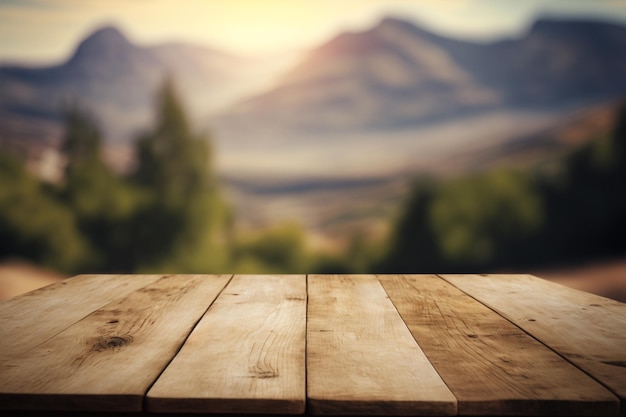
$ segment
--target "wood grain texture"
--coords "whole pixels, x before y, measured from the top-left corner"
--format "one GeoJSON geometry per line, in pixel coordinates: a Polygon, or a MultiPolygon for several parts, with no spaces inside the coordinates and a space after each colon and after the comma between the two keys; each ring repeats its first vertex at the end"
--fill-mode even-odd
{"type": "Polygon", "coordinates": [[[617,414],[619,407],[618,399],[593,379],[498,314],[438,277],[431,275],[407,275],[403,276],[379,276],[380,281],[419,344],[438,372],[457,398],[459,415],[579,415],[596,416],[617,414]]]}
{"type": "Polygon", "coordinates": [[[440,378],[413,338],[376,277],[369,275],[358,276],[340,275],[330,276],[312,275],[308,277],[309,296],[307,338],[307,388],[310,414],[375,415],[456,415],[456,399],[440,378]]]}
{"type": "Polygon", "coordinates": [[[0,363],[0,409],[86,410],[101,411],[140,411],[145,393],[175,354],[196,323],[228,281],[230,276],[214,276],[181,275],[162,277],[157,281],[103,307],[41,344],[12,359],[0,363]]]}
{"type": "Polygon", "coordinates": [[[45,341],[83,318],[99,308],[118,298],[123,297],[136,290],[152,283],[162,276],[156,275],[131,276],[127,275],[82,275],[0,302],[0,363],[32,348],[45,341]]]}
{"type": "Polygon", "coordinates": [[[305,340],[306,318],[306,279],[305,275],[280,276],[264,275],[260,276],[235,276],[196,327],[179,353],[150,390],[147,397],[147,407],[148,411],[167,412],[242,413],[300,414],[305,410],[305,340]]]}
{"type": "Polygon", "coordinates": [[[443,278],[471,296],[484,303],[551,348],[574,363],[608,388],[621,399],[621,414],[626,414],[626,304],[562,286],[539,278],[527,275],[442,275],[443,278]]]}

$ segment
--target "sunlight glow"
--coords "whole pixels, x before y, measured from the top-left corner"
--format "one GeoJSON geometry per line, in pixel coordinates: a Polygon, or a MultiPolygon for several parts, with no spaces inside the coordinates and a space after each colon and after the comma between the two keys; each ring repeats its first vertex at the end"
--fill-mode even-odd
{"type": "Polygon", "coordinates": [[[188,0],[183,2],[168,0],[24,0],[0,0],[0,59],[37,60],[64,59],[71,53],[77,41],[99,26],[110,24],[116,25],[134,41],[145,44],[176,40],[204,44],[236,53],[257,54],[300,50],[318,45],[341,31],[364,29],[383,17],[390,15],[406,18],[443,34],[487,39],[517,33],[539,14],[577,14],[626,20],[626,0],[527,0],[523,1],[491,0],[231,0],[218,1],[188,0]]]}

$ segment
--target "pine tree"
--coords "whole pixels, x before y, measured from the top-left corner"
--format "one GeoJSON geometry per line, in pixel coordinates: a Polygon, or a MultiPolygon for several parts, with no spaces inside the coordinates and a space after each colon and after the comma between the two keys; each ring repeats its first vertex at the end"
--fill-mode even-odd
{"type": "Polygon", "coordinates": [[[157,124],[153,131],[142,137],[138,142],[137,154],[138,158],[138,169],[136,175],[137,182],[142,186],[150,188],[159,194],[162,202],[170,207],[179,207],[195,197],[201,192],[211,187],[212,183],[209,166],[210,160],[210,152],[208,139],[194,134],[171,81],[166,81],[159,98],[157,124]]]}
{"type": "Polygon", "coordinates": [[[143,269],[160,270],[170,268],[176,272],[207,272],[208,267],[214,269],[223,259],[224,245],[219,245],[218,240],[224,228],[227,214],[223,203],[219,197],[211,170],[211,155],[208,138],[194,133],[171,81],[167,81],[161,91],[158,104],[158,112],[154,129],[137,141],[137,170],[134,176],[135,183],[145,190],[145,202],[134,222],[134,233],[138,248],[137,257],[143,269]]]}
{"type": "Polygon", "coordinates": [[[130,234],[128,223],[135,206],[133,192],[105,163],[102,157],[102,136],[94,118],[74,107],[66,116],[66,132],[62,149],[67,160],[64,185],[61,195],[75,216],[82,235],[87,239],[94,250],[87,262],[88,270],[102,272],[129,272],[133,267],[133,261],[129,256],[130,234]]]}

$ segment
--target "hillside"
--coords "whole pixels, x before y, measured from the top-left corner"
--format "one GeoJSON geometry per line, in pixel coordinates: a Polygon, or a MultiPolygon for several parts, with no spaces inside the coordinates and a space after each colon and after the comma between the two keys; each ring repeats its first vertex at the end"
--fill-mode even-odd
{"type": "MultiPolygon", "coordinates": [[[[413,137],[414,147],[390,151],[383,146],[373,153],[362,146],[359,155],[349,155],[342,160],[343,167],[355,165],[364,166],[359,175],[352,175],[338,167],[331,173],[329,165],[322,165],[328,175],[315,177],[292,175],[259,176],[243,175],[222,178],[228,197],[234,204],[236,216],[242,226],[248,228],[258,228],[288,219],[298,221],[316,241],[332,246],[343,242],[353,234],[360,233],[375,237],[384,236],[388,231],[388,221],[398,215],[415,175],[419,174],[443,180],[458,178],[473,174],[501,169],[517,169],[528,172],[542,171],[563,163],[564,158],[576,149],[607,137],[614,128],[622,100],[567,113],[553,121],[544,121],[541,128],[532,129],[532,133],[510,137],[510,124],[503,123],[499,133],[492,129],[492,135],[480,140],[482,132],[468,121],[453,135],[440,129],[428,131],[439,137],[450,135],[448,144],[438,149],[428,144],[429,133],[422,133],[420,137],[413,137]],[[412,164],[402,165],[399,155],[413,152],[412,164]],[[471,141],[475,146],[461,144],[471,141]],[[365,176],[367,168],[372,175],[365,176]]],[[[387,143],[397,144],[394,137],[387,137],[387,143]]],[[[305,164],[301,159],[293,163],[305,164]]]]}
{"type": "Polygon", "coordinates": [[[529,134],[512,134],[503,141],[489,143],[484,146],[477,146],[469,152],[464,152],[452,157],[449,164],[456,168],[448,173],[462,174],[472,171],[491,169],[495,167],[544,167],[556,163],[568,152],[575,148],[606,137],[610,135],[616,121],[618,109],[623,100],[615,100],[610,102],[566,112],[556,120],[529,134]]]}
{"type": "Polygon", "coordinates": [[[0,66],[0,138],[54,144],[58,143],[61,109],[74,101],[88,108],[100,119],[108,141],[125,142],[148,123],[156,87],[166,75],[175,78],[195,120],[203,127],[207,125],[217,132],[219,141],[248,143],[282,133],[295,139],[323,133],[387,131],[448,122],[494,111],[511,110],[541,111],[603,101],[626,94],[626,81],[622,75],[626,69],[626,27],[608,22],[539,18],[517,37],[482,43],[444,36],[398,18],[386,18],[368,30],[342,33],[308,52],[294,66],[295,53],[253,58],[238,56],[206,46],[175,42],[149,46],[136,45],[114,26],[96,30],[81,41],[68,61],[46,67],[0,66]]]}
{"type": "Polygon", "coordinates": [[[92,33],[79,43],[71,57],[65,62],[53,66],[34,68],[15,66],[0,66],[0,137],[21,141],[46,142],[50,145],[57,145],[60,138],[59,130],[63,108],[75,103],[92,111],[98,118],[109,142],[126,142],[149,124],[156,91],[166,77],[173,78],[196,120],[205,118],[207,114],[262,84],[285,64],[281,62],[270,62],[266,59],[235,56],[212,48],[184,43],[171,43],[149,46],[137,46],[115,27],[104,27],[92,33]],[[249,80],[253,70],[256,76],[253,81],[249,80]]]}
{"type": "Polygon", "coordinates": [[[517,38],[485,43],[478,43],[441,36],[404,20],[387,18],[369,30],[353,33],[343,33],[312,51],[270,91],[241,103],[225,117],[225,123],[234,129],[238,126],[254,126],[277,130],[288,129],[292,132],[315,132],[389,129],[450,120],[458,117],[505,108],[540,109],[556,108],[600,101],[620,96],[626,92],[626,80],[621,76],[626,70],[626,27],[608,22],[547,19],[539,19],[517,38]]]}
{"type": "Polygon", "coordinates": [[[499,161],[532,159],[561,148],[533,136],[576,111],[626,95],[625,66],[626,28],[609,22],[539,19],[518,37],[483,43],[443,36],[401,19],[387,18],[365,31],[340,33],[302,56],[291,68],[295,54],[251,59],[208,47],[177,42],[139,47],[113,26],[100,29],[86,37],[67,61],[54,66],[35,68],[12,66],[0,67],[0,147],[13,147],[32,155],[33,165],[57,147],[62,136],[61,109],[74,101],[94,113],[103,130],[110,158],[119,172],[131,165],[130,142],[149,124],[156,88],[166,75],[175,79],[197,128],[209,130],[216,149],[218,171],[226,177],[310,179],[320,177],[385,177],[406,173],[460,171],[499,161]]]}

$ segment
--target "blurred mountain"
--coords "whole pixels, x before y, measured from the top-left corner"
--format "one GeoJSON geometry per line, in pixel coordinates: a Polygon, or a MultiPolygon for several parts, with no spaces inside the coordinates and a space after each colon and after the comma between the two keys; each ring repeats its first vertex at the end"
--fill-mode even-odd
{"type": "MultiPolygon", "coordinates": [[[[105,27],[94,32],[80,43],[71,57],[65,62],[55,66],[36,68],[9,66],[0,67],[0,134],[3,138],[53,142],[58,141],[62,110],[64,106],[76,104],[87,108],[96,115],[105,131],[106,137],[115,141],[125,141],[150,122],[155,93],[165,77],[173,77],[193,116],[205,117],[214,109],[223,105],[251,86],[243,80],[249,78],[251,64],[259,61],[232,55],[210,48],[180,43],[173,43],[147,47],[135,46],[115,27],[105,27]]],[[[268,66],[262,61],[256,68],[262,70],[268,66]]]]}
{"type": "Polygon", "coordinates": [[[343,33],[308,54],[301,63],[283,77],[275,89],[244,102],[233,110],[231,117],[235,126],[273,123],[276,125],[308,130],[348,130],[372,127],[391,128],[419,121],[440,119],[459,115],[470,110],[494,105],[500,102],[499,94],[475,83],[471,75],[456,63],[446,51],[426,37],[417,35],[412,24],[396,20],[386,19],[373,29],[358,33],[343,33]]]}
{"type": "Polygon", "coordinates": [[[58,121],[63,107],[77,103],[92,110],[106,126],[108,135],[114,137],[120,134],[134,122],[145,123],[149,114],[146,105],[151,101],[153,87],[163,75],[164,68],[158,59],[148,50],[134,46],[116,28],[108,27],[97,31],[80,43],[74,53],[68,61],[56,66],[40,68],[6,67],[0,69],[0,83],[3,85],[0,104],[4,113],[13,120],[17,132],[7,132],[3,129],[4,135],[19,134],[19,122],[30,123],[45,119],[58,121]]]}
{"type": "Polygon", "coordinates": [[[13,65],[0,67],[0,143],[16,142],[57,145],[62,134],[61,110],[75,102],[94,113],[102,126],[109,145],[127,143],[150,122],[155,92],[165,76],[174,78],[194,120],[202,127],[208,126],[217,132],[218,146],[238,152],[256,142],[263,144],[272,140],[300,143],[311,137],[321,141],[321,132],[361,136],[364,131],[384,133],[442,122],[448,125],[461,119],[509,111],[546,112],[600,102],[626,94],[626,27],[607,22],[539,19],[517,38],[485,43],[473,42],[442,36],[403,20],[388,17],[369,30],[353,33],[343,33],[307,53],[293,66],[295,54],[257,58],[241,57],[207,47],[182,43],[170,43],[147,47],[134,45],[115,27],[106,27],[96,31],[82,41],[68,60],[57,65],[37,68],[13,65]]]}
{"type": "Polygon", "coordinates": [[[626,79],[622,76],[626,71],[626,27],[606,22],[539,19],[519,38],[486,43],[471,42],[440,36],[403,20],[387,18],[370,30],[356,33],[343,33],[311,52],[270,91],[241,103],[225,116],[225,125],[234,128],[268,126],[314,131],[397,128],[420,123],[440,121],[499,108],[541,109],[586,104],[626,94],[626,79]]]}
{"type": "Polygon", "coordinates": [[[619,96],[626,93],[626,79],[618,75],[626,72],[626,27],[608,22],[570,20],[538,19],[524,37],[500,41],[478,47],[464,48],[457,44],[448,44],[447,50],[459,64],[469,71],[477,82],[502,92],[508,104],[535,106],[547,106],[569,102],[593,100],[619,96]]]}

